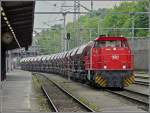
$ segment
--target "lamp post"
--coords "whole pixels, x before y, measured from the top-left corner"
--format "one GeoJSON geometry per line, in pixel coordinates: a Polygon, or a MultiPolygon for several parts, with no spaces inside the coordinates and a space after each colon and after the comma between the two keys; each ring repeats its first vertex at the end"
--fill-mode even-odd
{"type": "Polygon", "coordinates": [[[64,49],[66,52],[67,48],[67,40],[66,36],[67,32],[66,23],[66,16],[67,12],[64,12],[62,13],[64,22],[63,24],[64,30],[63,36],[64,42],[64,49]]]}

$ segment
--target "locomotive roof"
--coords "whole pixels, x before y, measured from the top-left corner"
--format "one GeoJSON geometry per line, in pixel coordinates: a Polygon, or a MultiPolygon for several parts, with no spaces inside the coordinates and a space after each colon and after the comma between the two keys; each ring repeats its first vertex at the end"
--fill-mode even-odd
{"type": "Polygon", "coordinates": [[[119,40],[126,41],[128,39],[124,37],[98,37],[94,40],[96,41],[101,40],[102,41],[113,40],[116,41],[114,40],[119,40]]]}

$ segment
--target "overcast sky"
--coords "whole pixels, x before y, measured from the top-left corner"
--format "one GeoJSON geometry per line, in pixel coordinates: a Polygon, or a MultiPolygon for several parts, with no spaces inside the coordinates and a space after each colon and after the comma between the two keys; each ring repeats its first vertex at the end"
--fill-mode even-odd
{"type": "MultiPolygon", "coordinates": [[[[61,7],[62,5],[69,6],[73,6],[74,2],[72,1],[65,1],[67,2],[61,1],[37,1],[35,7],[35,12],[40,12],[51,11],[53,12],[62,11],[61,7]]],[[[56,24],[60,23],[61,24],[64,22],[62,21],[57,21],[63,18],[62,15],[54,14],[43,14],[41,15],[37,14],[35,15],[34,28],[39,28],[48,27],[48,25],[43,24],[45,21],[50,26],[56,24]]],[[[111,8],[116,5],[119,5],[120,1],[93,1],[93,6],[94,10],[98,9],[99,8],[111,8]]],[[[89,1],[83,1],[79,3],[81,3],[81,4],[90,9],[91,7],[91,2],[89,1]]],[[[68,14],[66,17],[66,21],[68,22],[72,22],[73,20],[73,16],[72,14],[68,14]]],[[[66,7],[68,8],[64,8],[64,10],[69,11],[73,11],[73,7],[68,7],[70,8],[66,7]]],[[[85,9],[81,8],[80,11],[86,11],[85,9]]]]}

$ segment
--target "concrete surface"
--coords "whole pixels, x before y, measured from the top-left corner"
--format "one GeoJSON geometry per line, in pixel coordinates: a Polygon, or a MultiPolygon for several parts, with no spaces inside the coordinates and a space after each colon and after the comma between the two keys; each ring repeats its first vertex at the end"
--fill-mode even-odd
{"type": "Polygon", "coordinates": [[[34,97],[32,87],[32,77],[30,72],[23,71],[19,70],[16,70],[9,73],[7,73],[7,78],[5,82],[3,82],[3,85],[1,91],[1,112],[28,112],[33,111],[34,107],[37,103],[34,101],[34,97]]]}

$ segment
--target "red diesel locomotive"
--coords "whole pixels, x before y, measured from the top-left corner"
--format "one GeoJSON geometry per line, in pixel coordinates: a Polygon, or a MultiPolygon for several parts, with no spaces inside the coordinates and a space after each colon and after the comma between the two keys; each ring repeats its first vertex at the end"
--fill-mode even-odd
{"type": "Polygon", "coordinates": [[[126,38],[122,37],[111,37],[101,36],[90,42],[86,44],[68,51],[51,55],[46,55],[34,57],[27,58],[23,58],[20,63],[21,63],[21,68],[25,70],[43,72],[60,74],[64,76],[68,76],[74,79],[92,84],[102,87],[115,87],[122,88],[131,84],[134,83],[133,64],[133,55],[126,38]]]}
{"type": "Polygon", "coordinates": [[[88,45],[85,49],[85,55],[84,59],[85,63],[85,69],[87,72],[87,76],[88,80],[93,82],[103,87],[118,87],[123,88],[123,87],[133,83],[134,82],[133,67],[133,56],[131,50],[127,41],[127,38],[121,37],[98,37],[100,38],[96,38],[94,42],[88,45]]]}

